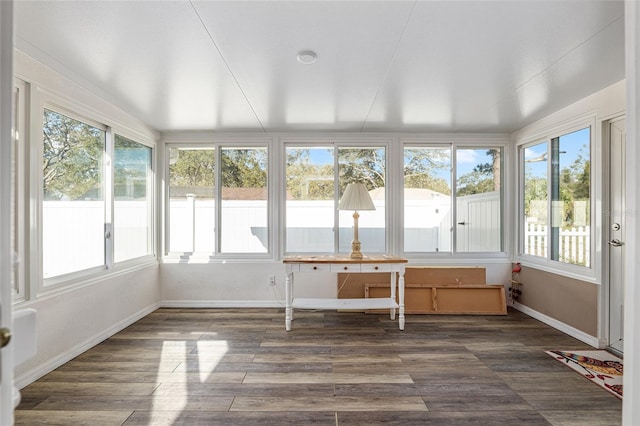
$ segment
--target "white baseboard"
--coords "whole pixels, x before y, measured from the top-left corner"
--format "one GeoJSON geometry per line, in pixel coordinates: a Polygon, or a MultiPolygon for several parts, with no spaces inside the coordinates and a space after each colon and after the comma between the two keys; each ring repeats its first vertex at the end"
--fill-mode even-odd
{"type": "Polygon", "coordinates": [[[284,308],[284,301],[278,300],[165,300],[160,302],[160,307],[163,308],[284,308]]]}
{"type": "Polygon", "coordinates": [[[158,308],[158,304],[153,304],[139,311],[125,319],[118,324],[91,338],[43,364],[31,369],[18,377],[13,378],[17,389],[21,389],[37,380],[81,354],[122,330],[137,321],[150,314],[158,308]]]}
{"type": "Polygon", "coordinates": [[[516,302],[512,306],[513,308],[558,330],[587,344],[595,348],[603,348],[601,340],[584,332],[562,322],[554,318],[548,316],[533,309],[516,302]]]}

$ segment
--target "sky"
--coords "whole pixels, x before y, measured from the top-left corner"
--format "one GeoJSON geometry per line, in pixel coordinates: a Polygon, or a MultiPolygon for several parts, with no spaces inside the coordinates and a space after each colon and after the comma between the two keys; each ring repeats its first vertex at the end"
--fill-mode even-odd
{"type": "MultiPolygon", "coordinates": [[[[575,161],[582,150],[583,154],[588,154],[589,150],[590,136],[590,128],[583,129],[564,135],[560,137],[560,148],[561,152],[560,165],[561,169],[570,165],[575,161]]],[[[525,151],[525,161],[527,161],[527,167],[533,177],[543,177],[547,176],[547,161],[530,161],[541,157],[547,152],[548,146],[548,140],[535,145],[529,146],[525,151]]]]}
{"type": "MultiPolygon", "coordinates": [[[[459,149],[457,152],[458,174],[465,174],[473,170],[476,165],[493,161],[490,156],[486,155],[488,148],[475,148],[473,149],[459,149]]],[[[316,165],[333,165],[333,157],[331,152],[332,148],[320,148],[318,149],[310,149],[310,163],[316,165]]],[[[448,181],[450,180],[450,172],[445,170],[438,170],[436,175],[448,181]]]]}
{"type": "MultiPolygon", "coordinates": [[[[590,140],[590,128],[587,128],[564,135],[560,137],[561,155],[561,168],[564,168],[572,164],[578,157],[581,151],[587,154],[590,140]]],[[[457,169],[458,176],[464,175],[470,172],[479,164],[490,163],[492,160],[491,156],[487,155],[488,148],[459,148],[456,153],[457,169]]],[[[311,164],[320,165],[333,165],[332,148],[327,147],[325,148],[316,148],[310,150],[311,156],[310,155],[311,164]]],[[[531,160],[537,158],[541,158],[545,154],[548,147],[548,140],[535,145],[530,146],[525,150],[526,160],[531,160]]],[[[547,175],[547,161],[527,162],[528,169],[532,172],[533,176],[538,176],[543,177],[547,175]]],[[[435,175],[450,182],[450,173],[446,170],[438,170],[435,175]]]]}

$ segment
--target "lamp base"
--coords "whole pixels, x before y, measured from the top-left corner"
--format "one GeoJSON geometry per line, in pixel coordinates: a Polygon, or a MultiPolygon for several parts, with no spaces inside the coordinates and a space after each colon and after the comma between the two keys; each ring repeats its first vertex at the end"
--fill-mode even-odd
{"type": "Polygon", "coordinates": [[[352,258],[361,259],[363,258],[363,254],[361,252],[361,242],[356,240],[355,240],[353,241],[352,242],[352,250],[350,254],[351,259],[352,258]]]}

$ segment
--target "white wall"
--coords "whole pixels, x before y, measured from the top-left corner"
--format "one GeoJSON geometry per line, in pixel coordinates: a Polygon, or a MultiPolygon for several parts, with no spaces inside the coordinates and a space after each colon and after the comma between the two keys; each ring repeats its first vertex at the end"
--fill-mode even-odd
{"type": "Polygon", "coordinates": [[[16,386],[22,387],[76,356],[157,308],[159,292],[159,267],[156,260],[148,259],[143,263],[129,263],[126,267],[116,264],[113,269],[100,271],[88,277],[77,277],[63,285],[44,286],[41,270],[42,235],[41,212],[41,180],[38,171],[41,166],[42,126],[42,107],[46,101],[53,102],[115,129],[124,136],[143,140],[153,145],[160,135],[136,119],[93,94],[91,88],[82,86],[58,74],[16,50],[15,76],[28,83],[32,110],[27,152],[31,153],[31,169],[29,176],[25,176],[30,192],[30,205],[32,210],[19,219],[29,232],[22,260],[26,266],[27,275],[19,277],[25,281],[26,299],[14,305],[14,312],[27,307],[37,310],[37,356],[21,365],[16,370],[16,386]]]}
{"type": "MultiPolygon", "coordinates": [[[[284,307],[284,286],[285,268],[281,262],[258,262],[190,263],[168,263],[161,264],[160,282],[162,306],[179,307],[284,307]],[[273,274],[276,278],[276,286],[269,286],[269,278],[273,274]]],[[[296,276],[296,296],[313,297],[336,297],[336,274],[324,273],[296,276]]]]}
{"type": "MultiPolygon", "coordinates": [[[[284,264],[280,262],[225,262],[209,263],[204,258],[200,264],[197,260],[192,260],[188,263],[179,263],[179,260],[165,260],[160,269],[160,305],[166,307],[284,307],[284,285],[285,271],[284,264]],[[271,275],[276,276],[276,286],[269,286],[268,281],[271,275]]],[[[332,273],[295,274],[294,296],[299,297],[313,297],[334,298],[337,294],[337,274],[332,273]]],[[[448,264],[457,266],[462,265],[486,267],[487,284],[506,284],[510,278],[511,264],[508,260],[483,261],[478,259],[458,259],[446,262],[435,260],[427,262],[411,262],[410,265],[423,266],[448,264]]]]}
{"type": "MultiPolygon", "coordinates": [[[[16,387],[21,388],[94,346],[157,308],[159,288],[158,264],[153,264],[144,268],[129,272],[106,275],[101,279],[52,295],[40,298],[25,305],[37,311],[37,355],[17,368],[15,373],[16,387]]],[[[22,307],[15,307],[16,311],[22,307]]]]}

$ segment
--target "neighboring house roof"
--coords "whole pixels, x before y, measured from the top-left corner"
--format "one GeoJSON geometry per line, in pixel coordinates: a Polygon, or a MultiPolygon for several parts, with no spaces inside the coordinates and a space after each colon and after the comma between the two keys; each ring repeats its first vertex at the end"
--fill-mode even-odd
{"type": "MultiPolygon", "coordinates": [[[[222,187],[222,200],[267,200],[267,188],[246,188],[222,187]]],[[[198,198],[211,199],[214,195],[215,187],[209,186],[171,186],[171,198],[180,198],[185,197],[189,194],[194,194],[198,198]]],[[[429,189],[415,188],[405,188],[404,196],[405,200],[432,200],[442,198],[449,198],[449,196],[429,189]]],[[[373,200],[384,200],[385,196],[385,187],[380,187],[368,192],[373,200]]],[[[294,199],[291,195],[287,193],[287,199],[294,199]]]]}
{"type": "MultiPolygon", "coordinates": [[[[267,188],[248,188],[222,187],[222,200],[267,200],[268,193],[267,188]]],[[[171,198],[180,198],[185,197],[189,194],[193,194],[198,198],[214,198],[215,187],[211,186],[171,186],[171,198]]]]}
{"type": "MultiPolygon", "coordinates": [[[[404,200],[431,200],[444,197],[449,198],[449,196],[429,189],[415,188],[404,188],[404,200]]],[[[379,187],[368,192],[373,200],[383,200],[385,197],[385,187],[379,187]]]]}

